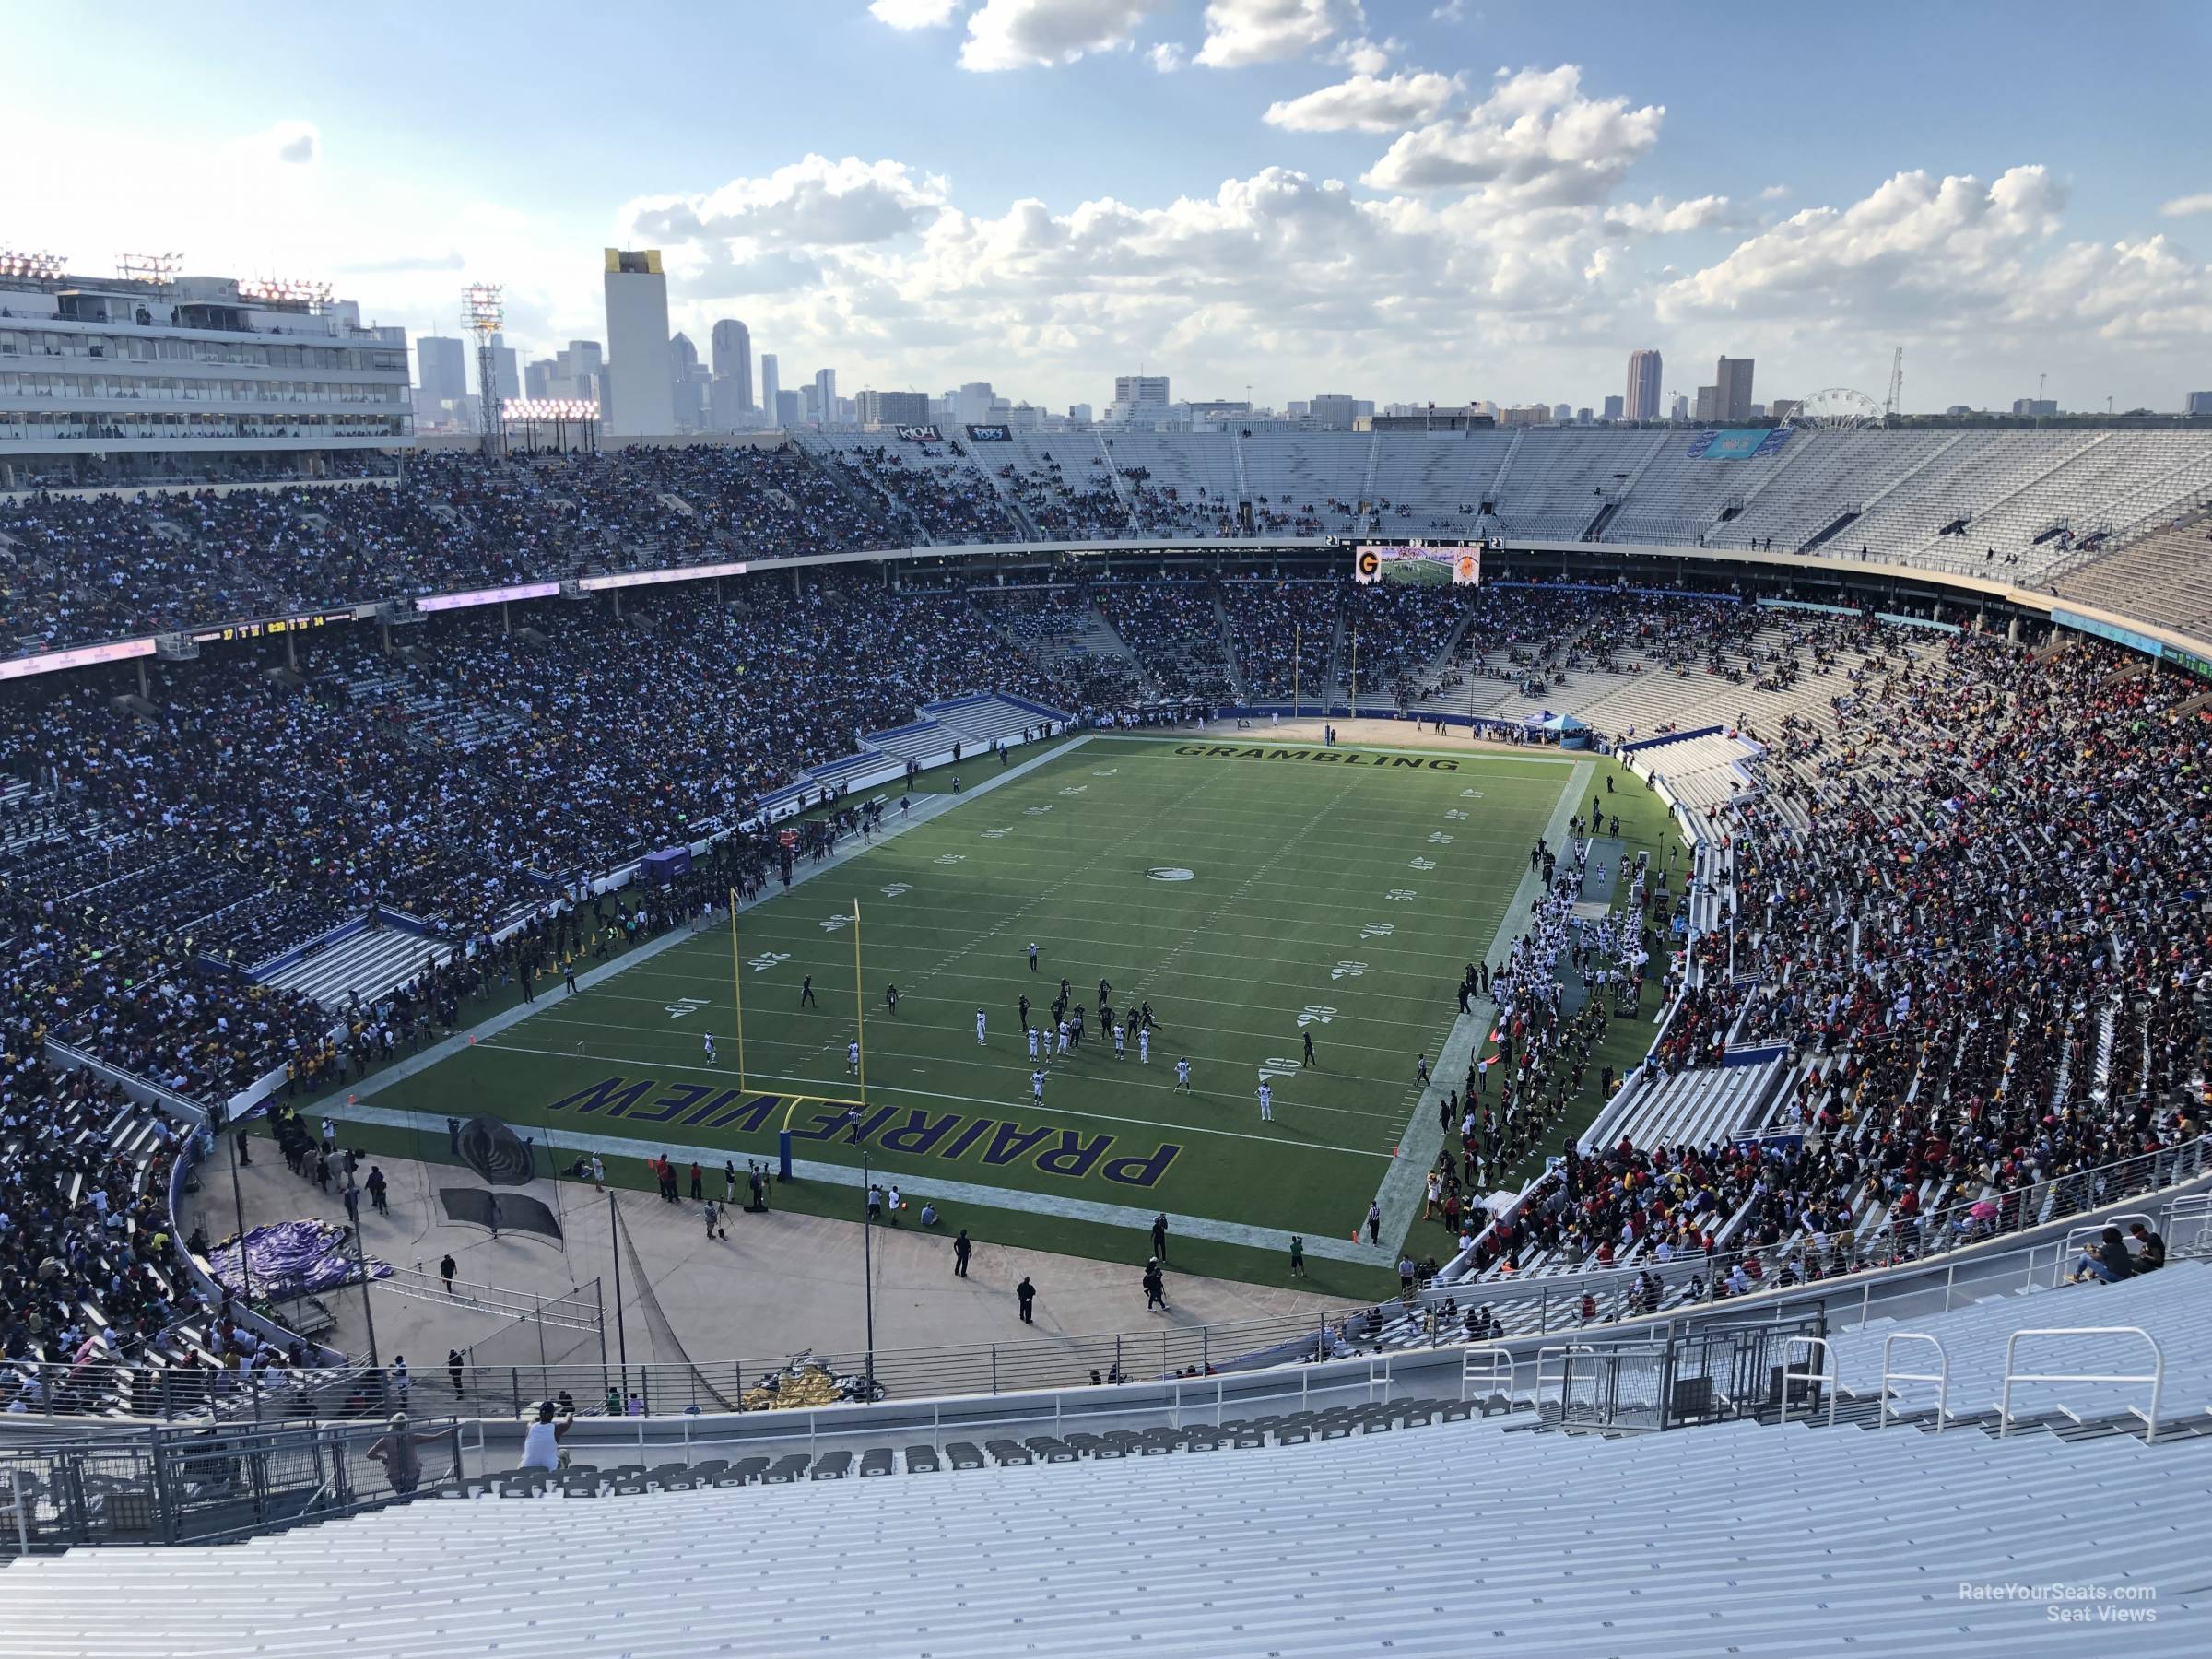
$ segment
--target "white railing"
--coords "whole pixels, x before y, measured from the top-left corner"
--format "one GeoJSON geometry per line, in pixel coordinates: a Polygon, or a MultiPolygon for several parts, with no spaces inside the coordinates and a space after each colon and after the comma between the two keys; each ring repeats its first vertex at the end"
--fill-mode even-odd
{"type": "Polygon", "coordinates": [[[2015,1382],[2091,1382],[2129,1384],[2147,1382],[2151,1385],[2149,1410],[2146,1417],[2146,1443],[2155,1443],[2158,1436],[2158,1411],[2162,1394],[2164,1360],[2161,1346],[2141,1326],[2103,1326],[2100,1327],[2033,1327],[2012,1332],[2007,1341],[2006,1365],[2000,1406],[1999,1439],[2006,1437],[2010,1425],[2012,1392],[2015,1382]],[[2088,1336],[2107,1335],[2137,1336],[2149,1346],[2154,1357],[2154,1369],[2148,1373],[2021,1372],[2015,1370],[2018,1345],[2025,1338],[2047,1336],[2088,1336]]]}
{"type": "Polygon", "coordinates": [[[1780,1423],[1786,1427],[1789,1420],[1790,1385],[1793,1382],[1825,1383],[1828,1405],[1828,1428],[1834,1428],[1841,1385],[1833,1347],[1826,1338],[1801,1334],[1785,1337],[1783,1347],[1783,1366],[1781,1378],[1782,1392],[1780,1423]],[[1797,1371],[1791,1367],[1789,1357],[1791,1349],[1799,1345],[1820,1350],[1825,1361],[1820,1371],[1797,1371]]]}
{"type": "Polygon", "coordinates": [[[1890,1421],[1891,1382],[1896,1382],[1937,1383],[1935,1432],[1940,1434],[1947,1418],[1948,1354],[1939,1338],[1923,1332],[1900,1331],[1888,1334],[1884,1339],[1877,1426],[1886,1429],[1890,1421]],[[1938,1355],[1939,1370],[1936,1373],[1910,1373],[1893,1369],[1892,1347],[1900,1342],[1920,1342],[1933,1347],[1938,1355]]]}

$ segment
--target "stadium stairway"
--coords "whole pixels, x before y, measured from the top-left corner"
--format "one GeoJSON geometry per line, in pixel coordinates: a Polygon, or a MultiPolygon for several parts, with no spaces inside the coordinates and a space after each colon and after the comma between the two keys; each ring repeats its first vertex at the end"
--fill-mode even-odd
{"type": "Polygon", "coordinates": [[[299,992],[333,1009],[344,1008],[355,994],[364,1002],[371,1001],[421,972],[427,958],[441,962],[451,958],[454,950],[450,943],[398,927],[359,930],[263,978],[263,982],[277,989],[299,992]]]}
{"type": "Polygon", "coordinates": [[[1456,1654],[1485,1637],[1524,1654],[1776,1653],[2199,1653],[2208,1639],[2197,1507],[2212,1495],[2212,1439],[2148,1447],[2131,1441],[1779,1430],[1749,1421],[1640,1437],[1532,1432],[1527,1416],[1447,1422],[1403,1407],[1333,1430],[1195,1440],[1164,1456],[1127,1443],[1076,1453],[1064,1441],[908,1456],[906,1477],[871,1486],[849,1456],[716,1468],[704,1490],[684,1471],[634,1470],[623,1494],[580,1503],[567,1494],[414,1503],[230,1547],[83,1551],[14,1564],[0,1656],[305,1655],[376,1651],[414,1655],[756,1653],[1089,1655],[1111,1650],[1187,1655],[1456,1654]],[[1960,1586],[2102,1583],[2155,1618],[2105,1642],[2051,1622],[2043,1601],[1960,1586]]]}

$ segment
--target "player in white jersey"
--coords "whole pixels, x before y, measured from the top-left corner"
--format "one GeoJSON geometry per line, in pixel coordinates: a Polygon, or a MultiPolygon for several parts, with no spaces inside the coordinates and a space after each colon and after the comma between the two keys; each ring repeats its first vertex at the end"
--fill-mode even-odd
{"type": "Polygon", "coordinates": [[[1262,1121],[1272,1121],[1272,1095],[1271,1085],[1266,1081],[1263,1080],[1258,1087],[1257,1095],[1262,1121]]]}
{"type": "Polygon", "coordinates": [[[1064,1019],[1059,1024],[1057,1030],[1057,1053],[1062,1057],[1065,1057],[1069,1052],[1070,1030],[1068,1022],[1064,1019]]]}
{"type": "Polygon", "coordinates": [[[1039,1059],[1039,1033],[1036,1028],[1030,1027],[1026,1030],[1029,1058],[1034,1063],[1039,1059]]]}
{"type": "Polygon", "coordinates": [[[706,1063],[711,1065],[716,1063],[715,1041],[712,1032],[702,1033],[703,1046],[706,1063]]]}
{"type": "Polygon", "coordinates": [[[860,1056],[860,1048],[857,1040],[848,1043],[848,1065],[849,1073],[856,1075],[859,1069],[860,1056]]]}
{"type": "Polygon", "coordinates": [[[1045,1080],[1045,1074],[1042,1069],[1033,1070],[1031,1077],[1032,1093],[1033,1100],[1039,1104],[1042,1104],[1045,1080]]]}
{"type": "Polygon", "coordinates": [[[1149,1028],[1140,1026],[1137,1039],[1141,1064],[1148,1064],[1149,1028]]]}
{"type": "Polygon", "coordinates": [[[985,1040],[986,1020],[984,1011],[979,1007],[975,1017],[975,1027],[976,1040],[979,1045],[984,1045],[985,1040]]]}
{"type": "Polygon", "coordinates": [[[1176,1081],[1175,1088],[1177,1091],[1191,1092],[1190,1083],[1191,1066],[1187,1058],[1179,1058],[1176,1064],[1176,1081]]]}
{"type": "Polygon", "coordinates": [[[1114,1057],[1118,1060],[1125,1058],[1124,1028],[1117,1024],[1112,1029],[1114,1057]]]}

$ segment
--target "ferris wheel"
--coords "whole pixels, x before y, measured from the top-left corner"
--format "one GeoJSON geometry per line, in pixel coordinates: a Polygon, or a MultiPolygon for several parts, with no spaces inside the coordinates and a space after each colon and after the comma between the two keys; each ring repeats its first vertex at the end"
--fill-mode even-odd
{"type": "Polygon", "coordinates": [[[1845,430],[1881,426],[1884,417],[1882,406],[1868,394],[1850,388],[1828,387],[1811,394],[1788,416],[1790,425],[1823,430],[1845,430]]]}

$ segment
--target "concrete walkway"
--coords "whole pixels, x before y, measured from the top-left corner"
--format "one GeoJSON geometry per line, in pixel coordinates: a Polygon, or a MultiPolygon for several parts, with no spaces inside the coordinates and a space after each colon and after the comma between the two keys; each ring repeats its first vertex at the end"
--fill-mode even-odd
{"type": "MultiPolygon", "coordinates": [[[[1136,1266],[978,1242],[967,1278],[955,1277],[950,1236],[918,1230],[910,1210],[905,1226],[872,1230],[877,1353],[985,1344],[1032,1345],[1045,1354],[1076,1354],[1077,1339],[1121,1331],[1139,1343],[1147,1333],[1272,1318],[1319,1318],[1347,1304],[1321,1295],[1173,1273],[1176,1234],[1169,1236],[1168,1313],[1147,1312],[1136,1266]],[[1038,1288],[1034,1325],[1020,1324],[1012,1288],[1026,1274],[1038,1288]]],[[[860,1224],[794,1213],[726,1216],[727,1241],[705,1240],[699,1205],[624,1190],[614,1195],[654,1295],[678,1341],[697,1364],[744,1359],[751,1371],[805,1349],[854,1353],[866,1344],[860,1224]]],[[[610,1357],[618,1346],[609,1200],[584,1184],[539,1182],[530,1193],[559,1206],[566,1243],[444,1221],[435,1189],[474,1181],[450,1165],[377,1158],[390,1187],[390,1216],[362,1210],[362,1243],[369,1255],[435,1277],[442,1255],[453,1254],[458,1278],[527,1295],[601,1297],[610,1357]]],[[[324,1298],[338,1323],[324,1339],[365,1357],[371,1315],[382,1360],[404,1356],[419,1384],[458,1346],[483,1366],[599,1362],[599,1337],[582,1330],[538,1329],[453,1301],[374,1289],[365,1314],[361,1288],[353,1285],[324,1298]]],[[[344,1222],[343,1202],[292,1175],[266,1141],[255,1140],[255,1162],[239,1172],[248,1226],[314,1217],[344,1222]]],[[[218,1160],[184,1205],[182,1226],[221,1240],[236,1230],[228,1166],[218,1160]]],[[[655,1349],[635,1273],[625,1264],[619,1322],[631,1361],[674,1362],[682,1356],[655,1349]]],[[[706,1190],[722,1198],[719,1174],[706,1190]]]]}

